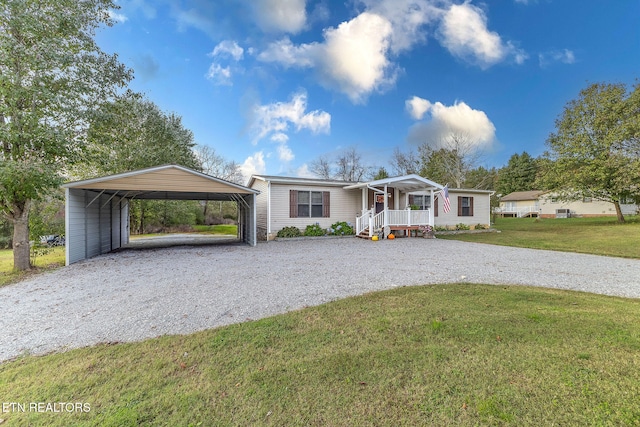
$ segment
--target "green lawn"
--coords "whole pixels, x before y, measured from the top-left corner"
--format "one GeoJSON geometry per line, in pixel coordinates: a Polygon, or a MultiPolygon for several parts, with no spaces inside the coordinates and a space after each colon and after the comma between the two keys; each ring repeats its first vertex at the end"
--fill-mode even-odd
{"type": "Polygon", "coordinates": [[[564,291],[518,287],[455,284],[404,288],[347,299],[278,316],[183,336],[168,336],[133,344],[109,344],[39,357],[27,356],[0,365],[0,395],[5,402],[79,402],[89,404],[89,413],[37,413],[27,411],[0,414],[11,425],[53,426],[238,425],[336,426],[415,425],[460,426],[485,425],[524,426],[559,425],[569,426],[640,425],[640,331],[636,322],[640,315],[640,301],[564,291]]]}
{"type": "Polygon", "coordinates": [[[498,218],[494,226],[500,233],[461,234],[455,235],[438,235],[439,238],[530,248],[577,252],[613,256],[633,258],[640,258],[640,217],[628,217],[626,223],[620,224],[613,218],[596,218],[541,219],[529,218],[498,218]]]}
{"type": "Polygon", "coordinates": [[[34,271],[18,273],[13,271],[13,251],[9,249],[0,250],[0,286],[8,284],[27,277],[31,275],[36,274],[41,271],[60,267],[65,265],[65,247],[56,247],[51,249],[46,253],[35,258],[34,263],[35,268],[34,271]]]}
{"type": "Polygon", "coordinates": [[[233,235],[233,236],[237,235],[237,225],[227,225],[222,224],[218,225],[197,225],[193,227],[198,233],[202,233],[218,235],[233,235]]]}

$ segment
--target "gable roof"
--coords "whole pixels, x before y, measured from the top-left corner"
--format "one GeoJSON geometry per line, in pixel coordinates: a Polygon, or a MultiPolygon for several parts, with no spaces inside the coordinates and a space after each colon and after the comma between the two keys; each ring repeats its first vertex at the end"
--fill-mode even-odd
{"type": "Polygon", "coordinates": [[[537,200],[541,195],[546,193],[548,191],[535,190],[530,191],[526,191],[514,192],[508,194],[500,199],[500,201],[518,201],[533,200],[537,200]]]}
{"type": "Polygon", "coordinates": [[[406,192],[419,191],[431,188],[439,190],[443,189],[443,186],[430,180],[415,174],[409,174],[409,175],[390,177],[372,181],[359,183],[347,186],[345,189],[353,189],[369,187],[381,187],[387,185],[400,189],[406,192]]]}
{"type": "Polygon", "coordinates": [[[96,190],[112,194],[120,192],[126,192],[137,198],[188,199],[200,199],[211,200],[214,194],[218,196],[236,194],[257,194],[259,191],[220,179],[182,166],[169,164],[85,180],[66,183],[62,185],[63,188],[96,190]]]}

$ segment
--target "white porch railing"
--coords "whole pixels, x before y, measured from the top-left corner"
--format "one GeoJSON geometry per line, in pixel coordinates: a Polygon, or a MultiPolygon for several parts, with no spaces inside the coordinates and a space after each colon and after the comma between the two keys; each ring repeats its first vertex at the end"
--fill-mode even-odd
{"type": "Polygon", "coordinates": [[[493,209],[495,213],[504,215],[507,214],[515,216],[521,218],[527,216],[531,214],[538,214],[540,209],[536,206],[530,206],[526,207],[509,209],[511,208],[503,208],[497,207],[493,209]]]}
{"type": "Polygon", "coordinates": [[[392,226],[416,226],[429,225],[433,226],[434,219],[431,210],[412,210],[406,209],[404,210],[386,210],[374,215],[374,210],[364,211],[362,216],[356,218],[356,234],[360,234],[368,229],[369,237],[373,236],[374,229],[382,228],[387,225],[392,226]]]}
{"type": "Polygon", "coordinates": [[[370,219],[373,212],[373,210],[367,210],[363,211],[362,216],[356,218],[356,235],[360,234],[369,227],[370,227],[369,220],[370,219]]]}

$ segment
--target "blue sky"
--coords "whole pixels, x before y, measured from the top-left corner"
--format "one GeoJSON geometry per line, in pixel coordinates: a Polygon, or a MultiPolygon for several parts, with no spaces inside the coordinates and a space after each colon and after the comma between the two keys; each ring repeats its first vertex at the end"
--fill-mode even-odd
{"type": "Polygon", "coordinates": [[[219,155],[240,164],[246,177],[254,173],[308,177],[308,165],[320,156],[332,157],[346,148],[355,147],[368,165],[393,171],[388,162],[396,147],[405,152],[452,131],[466,133],[484,151],[483,165],[501,167],[512,154],[526,151],[537,157],[546,149],[544,143],[567,102],[577,97],[580,90],[595,82],[635,83],[640,76],[640,2],[633,0],[509,0],[493,1],[411,0],[119,0],[120,9],[111,12],[116,24],[99,32],[96,39],[103,51],[114,53],[136,73],[130,88],[145,94],[163,110],[181,115],[185,126],[194,132],[196,143],[213,147],[219,155]]]}

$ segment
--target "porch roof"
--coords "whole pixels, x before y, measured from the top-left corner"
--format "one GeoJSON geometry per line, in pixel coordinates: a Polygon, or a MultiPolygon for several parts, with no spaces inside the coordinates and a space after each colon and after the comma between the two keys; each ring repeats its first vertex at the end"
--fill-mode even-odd
{"type": "Polygon", "coordinates": [[[377,180],[349,185],[344,187],[346,190],[370,187],[378,187],[391,186],[406,192],[422,191],[431,189],[438,190],[442,190],[444,186],[420,176],[416,174],[411,174],[409,175],[385,178],[377,180]]]}

